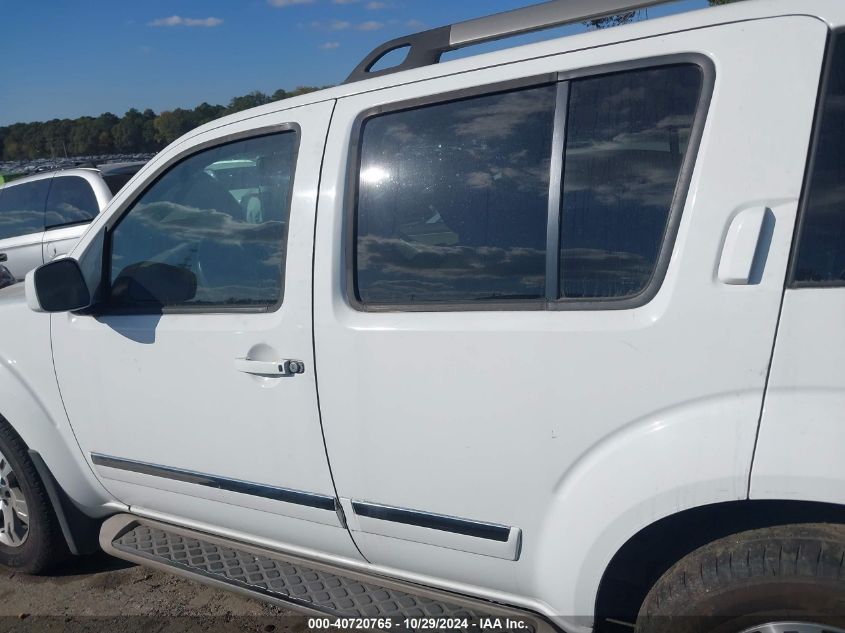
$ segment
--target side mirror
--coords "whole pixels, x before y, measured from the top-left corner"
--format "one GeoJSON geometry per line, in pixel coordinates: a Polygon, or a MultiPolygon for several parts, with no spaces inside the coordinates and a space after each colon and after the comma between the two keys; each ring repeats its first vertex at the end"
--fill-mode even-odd
{"type": "Polygon", "coordinates": [[[124,305],[159,307],[184,303],[194,298],[197,290],[197,279],[193,272],[184,268],[162,263],[145,261],[128,266],[122,270],[112,284],[111,295],[111,303],[117,306],[124,305]]]}
{"type": "Polygon", "coordinates": [[[43,265],[28,273],[25,278],[25,293],[28,306],[33,310],[39,312],[64,312],[78,310],[88,307],[91,303],[90,291],[77,261],[69,258],[64,258],[43,265]]]}

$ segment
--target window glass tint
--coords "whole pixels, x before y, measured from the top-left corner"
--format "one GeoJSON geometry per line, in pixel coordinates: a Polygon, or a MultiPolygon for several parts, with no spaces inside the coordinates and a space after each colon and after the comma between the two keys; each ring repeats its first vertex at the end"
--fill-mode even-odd
{"type": "Polygon", "coordinates": [[[810,176],[803,221],[794,269],[794,281],[806,283],[833,283],[842,284],[845,280],[845,35],[838,35],[835,39],[831,62],[831,67],[823,103],[817,142],[814,151],[814,162],[810,176]]]}
{"type": "Polygon", "coordinates": [[[562,298],[622,298],[636,295],[646,288],[655,270],[674,194],[701,90],[702,76],[700,69],[692,64],[633,71],[573,81],[570,86],[570,102],[566,133],[561,224],[560,291],[562,298]]]}
{"type": "Polygon", "coordinates": [[[0,189],[0,239],[14,237],[44,231],[44,211],[47,194],[50,184],[50,178],[45,179],[16,185],[8,185],[0,189]]]}
{"type": "Polygon", "coordinates": [[[135,174],[115,174],[113,175],[103,175],[103,178],[107,185],[112,195],[113,196],[117,194],[120,190],[135,174]]]}
{"type": "Polygon", "coordinates": [[[285,256],[286,227],[289,214],[289,197],[295,162],[297,138],[293,131],[235,142],[203,151],[177,164],[146,191],[113,231],[111,264],[112,302],[118,306],[197,306],[270,307],[281,301],[285,256]],[[193,297],[183,297],[185,270],[196,278],[196,291],[193,297]],[[162,284],[168,276],[173,281],[181,279],[179,291],[162,284]],[[182,269],[180,273],[166,267],[182,269]]]}
{"type": "Polygon", "coordinates": [[[91,186],[82,178],[74,176],[57,176],[52,180],[47,201],[45,223],[47,228],[90,221],[98,214],[99,208],[91,186]]]}
{"type": "Polygon", "coordinates": [[[545,256],[550,158],[556,94],[556,86],[544,86],[428,106],[376,116],[365,123],[362,134],[358,183],[356,246],[356,292],[364,304],[423,304],[427,303],[542,299],[545,295],[545,256]]]}

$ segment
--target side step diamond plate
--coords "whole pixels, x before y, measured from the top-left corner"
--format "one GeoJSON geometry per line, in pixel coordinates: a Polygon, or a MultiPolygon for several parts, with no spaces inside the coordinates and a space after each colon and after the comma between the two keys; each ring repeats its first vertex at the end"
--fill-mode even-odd
{"type": "Polygon", "coordinates": [[[329,567],[323,563],[230,541],[191,530],[130,515],[117,515],[103,523],[100,540],[103,549],[114,556],[188,577],[302,611],[339,617],[392,618],[396,620],[438,617],[468,619],[471,631],[484,631],[482,619],[508,618],[524,622],[528,631],[541,633],[555,630],[552,624],[532,613],[494,603],[376,576],[367,576],[355,571],[329,567]]]}

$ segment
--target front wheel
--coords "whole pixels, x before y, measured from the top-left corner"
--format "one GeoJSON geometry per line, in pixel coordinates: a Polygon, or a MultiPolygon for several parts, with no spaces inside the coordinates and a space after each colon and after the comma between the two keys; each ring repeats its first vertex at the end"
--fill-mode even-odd
{"type": "Polygon", "coordinates": [[[666,572],[646,596],[637,620],[636,633],[845,633],[845,526],[830,524],[799,524],[752,530],[718,540],[687,555],[666,572]]]}
{"type": "Polygon", "coordinates": [[[5,420],[0,419],[0,565],[25,573],[36,574],[41,573],[64,559],[68,553],[59,525],[43,485],[28,454],[24,443],[5,420]]]}

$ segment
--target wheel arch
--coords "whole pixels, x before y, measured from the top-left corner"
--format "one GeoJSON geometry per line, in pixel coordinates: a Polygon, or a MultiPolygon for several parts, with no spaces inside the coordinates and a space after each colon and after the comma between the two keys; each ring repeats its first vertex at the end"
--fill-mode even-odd
{"type": "Polygon", "coordinates": [[[594,630],[598,633],[614,633],[631,629],[615,622],[634,622],[639,608],[653,584],[676,562],[693,551],[711,542],[743,531],[789,524],[808,523],[832,523],[845,524],[845,505],[807,501],[785,500],[742,500],[700,506],[669,515],[645,527],[630,538],[616,551],[602,576],[596,598],[594,630]]]}
{"type": "Polygon", "coordinates": [[[88,516],[104,516],[112,511],[105,506],[114,500],[96,478],[83,457],[69,424],[57,392],[55,398],[41,397],[36,389],[18,372],[14,370],[15,363],[0,357],[0,393],[3,397],[0,403],[0,420],[8,424],[21,439],[29,450],[37,451],[51,474],[72,503],[88,516]]]}

